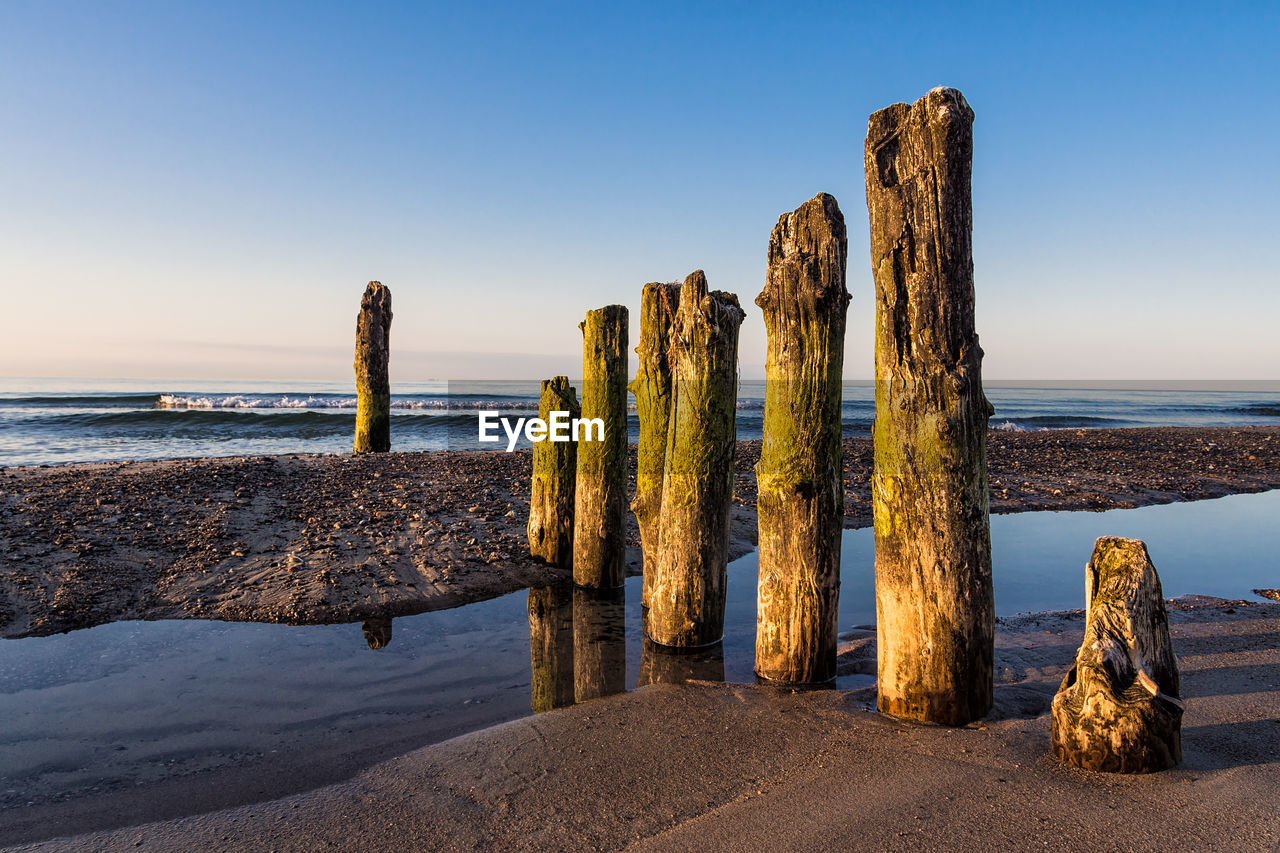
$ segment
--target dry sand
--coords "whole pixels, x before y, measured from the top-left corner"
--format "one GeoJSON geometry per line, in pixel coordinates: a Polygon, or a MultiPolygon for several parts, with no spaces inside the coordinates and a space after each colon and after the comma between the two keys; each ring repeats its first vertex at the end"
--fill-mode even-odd
{"type": "MultiPolygon", "coordinates": [[[[987,721],[961,729],[919,726],[872,713],[874,691],[783,693],[748,686],[701,684],[654,686],[476,732],[378,764],[343,783],[275,801],[106,832],[59,839],[20,849],[55,850],[547,850],[628,849],[666,851],[867,849],[1275,850],[1280,828],[1280,605],[1208,601],[1175,603],[1170,614],[1187,703],[1183,732],[1185,762],[1174,770],[1148,776],[1097,775],[1059,765],[1049,756],[1047,705],[1084,631],[1080,611],[1002,619],[997,647],[997,711],[987,721]]],[[[847,638],[842,664],[856,669],[868,653],[865,638],[847,638]]]]}
{"type": "MultiPolygon", "coordinates": [[[[402,615],[450,607],[564,577],[528,556],[525,534],[531,457],[524,453],[460,452],[236,458],[0,469],[0,637],[44,635],[122,619],[201,618],[298,623],[356,621],[376,615],[402,615]]],[[[1168,428],[990,433],[992,511],[1108,509],[1280,488],[1280,428],[1168,428]]],[[[731,559],[755,545],[755,466],[760,442],[742,442],[738,449],[731,559]]],[[[869,525],[870,439],[846,439],[846,527],[869,525]]],[[[630,572],[640,571],[634,520],[631,516],[630,572]]]]}

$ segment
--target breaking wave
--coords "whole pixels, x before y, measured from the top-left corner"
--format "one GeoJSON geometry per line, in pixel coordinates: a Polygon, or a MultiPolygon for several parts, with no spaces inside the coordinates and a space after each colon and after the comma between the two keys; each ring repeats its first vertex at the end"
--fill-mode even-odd
{"type": "MultiPolygon", "coordinates": [[[[153,406],[158,409],[295,409],[340,410],[357,408],[357,399],[353,396],[290,396],[286,395],[266,397],[242,395],[218,396],[193,396],[161,393],[153,406]]],[[[515,397],[499,397],[491,399],[461,398],[392,398],[390,408],[401,410],[473,410],[477,409],[520,410],[536,410],[539,402],[515,397]]]]}

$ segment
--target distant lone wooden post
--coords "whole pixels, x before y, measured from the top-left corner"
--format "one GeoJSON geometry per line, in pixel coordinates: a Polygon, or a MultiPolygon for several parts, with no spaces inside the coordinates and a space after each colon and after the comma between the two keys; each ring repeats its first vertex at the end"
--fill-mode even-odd
{"type": "MultiPolygon", "coordinates": [[[[567,567],[572,565],[574,526],[574,498],[576,474],[576,442],[543,440],[534,444],[532,483],[527,533],[531,554],[554,566],[567,567]]],[[[542,382],[539,417],[548,423],[553,411],[567,412],[570,419],[579,417],[580,409],[575,392],[567,377],[560,376],[542,382]]]]}
{"type": "Polygon", "coordinates": [[[385,452],[390,451],[390,391],[388,373],[389,349],[389,333],[392,317],[390,290],[379,282],[370,280],[363,295],[358,319],[354,366],[356,375],[357,405],[354,453],[385,452]]]}
{"type": "Polygon", "coordinates": [[[671,401],[671,369],[669,359],[671,332],[679,302],[680,283],[646,283],[642,292],[639,344],[636,349],[639,359],[637,375],[628,388],[636,398],[639,433],[636,490],[631,506],[639,526],[643,555],[642,608],[648,608],[653,583],[657,573],[658,532],[671,401]]]}
{"type": "Polygon", "coordinates": [[[791,213],[781,216],[770,237],[766,285],[755,301],[762,310],[768,335],[763,446],[757,466],[759,553],[756,649],[756,672],[761,678],[784,683],[826,683],[835,677],[841,538],[844,515],[842,429],[841,421],[843,348],[849,294],[846,288],[847,234],[843,216],[834,197],[821,193],[791,213]]]}
{"type": "Polygon", "coordinates": [[[1128,773],[1157,772],[1177,765],[1182,759],[1180,728],[1184,707],[1180,697],[1178,664],[1173,650],[1161,584],[1143,541],[1113,537],[1098,538],[1086,571],[1086,633],[1076,658],[1052,704],[1052,739],[1054,754],[1061,760],[1089,770],[1128,773]]]}
{"type": "Polygon", "coordinates": [[[672,394],[661,504],[656,576],[651,588],[645,633],[657,644],[673,647],[699,647],[720,641],[723,633],[734,454],[736,447],[737,355],[739,327],[745,316],[734,294],[708,290],[706,277],[700,269],[689,275],[683,284],[671,339],[672,394]]]}
{"type": "Polygon", "coordinates": [[[987,422],[992,412],[981,385],[981,351],[975,330],[971,207],[972,111],[960,91],[938,87],[912,105],[898,104],[871,115],[864,156],[876,297],[874,464],[872,486],[876,557],[879,707],[882,712],[946,725],[963,725],[986,714],[991,707],[994,630],[986,457],[987,422]]]}
{"type": "Polygon", "coordinates": [[[575,584],[590,589],[611,589],[622,585],[625,579],[625,524],[627,477],[627,365],[628,309],[621,305],[611,305],[588,312],[581,328],[584,338],[582,419],[601,419],[605,425],[603,441],[593,433],[578,442],[575,490],[573,576],[575,584]]]}

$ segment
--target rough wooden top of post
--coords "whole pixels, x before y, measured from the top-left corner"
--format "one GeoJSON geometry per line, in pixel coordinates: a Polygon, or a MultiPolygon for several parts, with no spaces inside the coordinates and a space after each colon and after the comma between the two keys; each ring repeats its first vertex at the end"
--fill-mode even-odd
{"type": "Polygon", "coordinates": [[[820,302],[830,301],[824,308],[837,310],[847,305],[851,298],[845,286],[847,239],[844,217],[835,198],[828,193],[819,193],[794,211],[782,214],[770,235],[767,262],[766,285],[754,302],[765,311],[775,305],[798,302],[802,308],[810,308],[820,302]]]}
{"type": "Polygon", "coordinates": [[[845,314],[851,298],[846,286],[847,236],[844,218],[835,197],[821,192],[794,211],[781,215],[770,236],[765,286],[754,302],[762,309],[768,330],[766,362],[767,397],[775,403],[765,407],[764,442],[758,473],[766,479],[789,483],[813,478],[817,467],[825,477],[833,464],[838,479],[842,456],[840,416],[845,314]]]}
{"type": "Polygon", "coordinates": [[[389,329],[393,316],[391,305],[391,290],[379,281],[369,281],[361,300],[361,306],[357,326],[357,341],[354,364],[358,386],[368,388],[371,393],[389,393],[387,368],[389,353],[389,329]]]}
{"type": "Polygon", "coordinates": [[[718,363],[708,365],[696,364],[697,359],[733,355],[734,360],[726,363],[732,374],[736,375],[736,331],[745,317],[736,294],[723,291],[710,291],[704,271],[699,269],[689,274],[681,285],[677,314],[672,333],[670,367],[674,381],[677,365],[685,367],[688,374],[706,372],[723,366],[718,363]],[[732,341],[735,345],[726,352],[719,352],[713,344],[723,337],[732,341]],[[692,339],[695,331],[700,334],[699,340],[692,339]]]}
{"type": "Polygon", "coordinates": [[[678,306],[681,282],[649,282],[642,287],[640,337],[635,351],[640,361],[639,372],[630,387],[634,394],[635,388],[643,379],[661,384],[664,379],[669,383],[670,369],[668,355],[671,327],[674,322],[678,306]]]}
{"type": "MultiPolygon", "coordinates": [[[[1131,651],[1125,663],[1145,672],[1164,694],[1176,698],[1181,696],[1178,666],[1167,627],[1168,619],[1160,579],[1143,540],[1118,537],[1100,537],[1096,542],[1087,570],[1086,589],[1086,638],[1095,635],[1095,640],[1125,638],[1131,651]]],[[[1136,679],[1136,670],[1129,675],[1136,679]]]]}
{"type": "Polygon", "coordinates": [[[625,305],[611,304],[600,308],[587,311],[585,319],[579,323],[580,330],[587,336],[589,327],[592,335],[599,337],[599,346],[594,352],[595,357],[604,360],[607,368],[612,369],[620,358],[625,370],[626,354],[626,337],[629,312],[625,305]]]}
{"type": "Polygon", "coordinates": [[[390,314],[391,308],[391,296],[390,289],[379,281],[369,281],[363,294],[361,306],[363,310],[375,310],[381,313],[390,314]]]}
{"type": "Polygon", "coordinates": [[[895,269],[882,271],[886,281],[895,280],[899,298],[893,302],[892,333],[898,341],[897,358],[910,362],[914,348],[927,348],[934,357],[953,364],[964,361],[970,342],[967,332],[974,328],[971,190],[972,133],[973,111],[960,91],[939,86],[911,105],[898,103],[870,115],[865,153],[873,267],[892,263],[895,269]],[[954,299],[909,299],[913,283],[908,269],[923,281],[945,282],[954,299]]]}

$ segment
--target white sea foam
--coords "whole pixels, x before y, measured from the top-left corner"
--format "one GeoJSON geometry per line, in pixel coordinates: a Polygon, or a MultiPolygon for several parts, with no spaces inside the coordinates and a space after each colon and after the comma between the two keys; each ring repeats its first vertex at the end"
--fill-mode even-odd
{"type": "Polygon", "coordinates": [[[218,396],[188,396],[172,394],[162,394],[156,404],[157,408],[172,409],[295,409],[318,408],[350,408],[356,405],[355,398],[337,398],[309,396],[305,398],[283,395],[279,397],[257,397],[242,395],[218,396]]]}
{"type": "MultiPolygon", "coordinates": [[[[277,397],[260,397],[243,395],[217,396],[192,396],[173,394],[161,394],[155,406],[162,409],[351,409],[357,407],[357,399],[353,397],[291,397],[284,395],[277,397]]],[[[456,399],[393,399],[390,404],[392,409],[415,410],[536,409],[539,404],[535,401],[519,401],[507,400],[495,401],[460,398],[456,399]]]]}
{"type": "MultiPolygon", "coordinates": [[[[356,397],[338,396],[258,396],[239,394],[222,396],[212,395],[186,395],[166,393],[160,396],[154,407],[162,409],[351,409],[357,407],[356,397]]],[[[393,399],[390,408],[402,410],[536,410],[539,406],[537,399],[485,399],[481,397],[463,395],[450,398],[423,399],[419,398],[393,399]]],[[[764,402],[761,398],[739,398],[735,407],[743,411],[762,411],[764,402]]],[[[628,410],[633,412],[637,409],[635,401],[628,401],[628,410]]]]}

